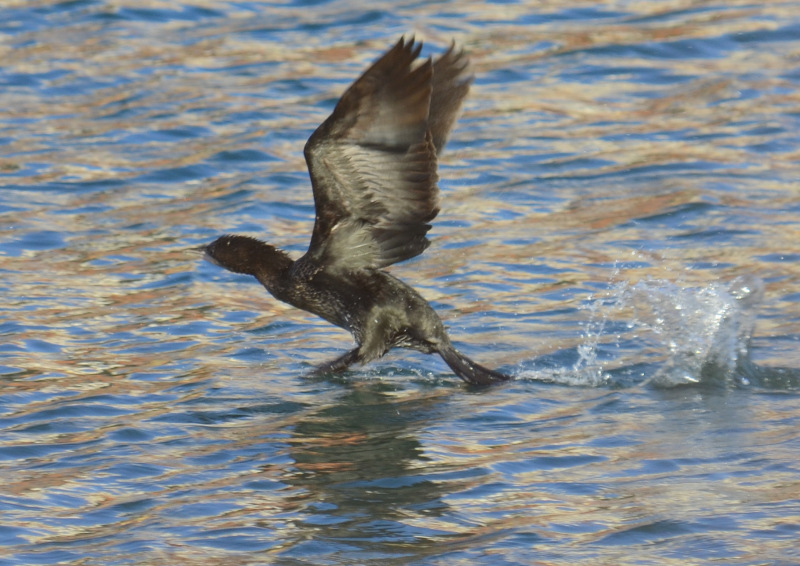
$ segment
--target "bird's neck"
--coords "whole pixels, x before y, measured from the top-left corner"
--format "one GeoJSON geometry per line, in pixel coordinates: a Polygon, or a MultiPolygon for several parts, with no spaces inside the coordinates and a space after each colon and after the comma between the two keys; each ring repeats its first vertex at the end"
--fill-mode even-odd
{"type": "Polygon", "coordinates": [[[288,282],[290,272],[294,262],[286,253],[279,249],[272,246],[265,246],[263,253],[266,257],[266,261],[260,263],[259,267],[253,275],[266,287],[269,292],[275,296],[280,298],[288,282]]]}

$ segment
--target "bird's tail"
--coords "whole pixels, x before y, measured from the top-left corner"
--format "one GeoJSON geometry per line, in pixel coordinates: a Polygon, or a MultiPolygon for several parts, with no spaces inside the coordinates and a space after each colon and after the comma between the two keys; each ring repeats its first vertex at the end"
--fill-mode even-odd
{"type": "Polygon", "coordinates": [[[496,371],[487,368],[473,361],[453,348],[449,344],[447,347],[440,350],[439,353],[444,360],[453,371],[457,375],[463,380],[470,384],[483,386],[512,379],[511,377],[496,371]]]}

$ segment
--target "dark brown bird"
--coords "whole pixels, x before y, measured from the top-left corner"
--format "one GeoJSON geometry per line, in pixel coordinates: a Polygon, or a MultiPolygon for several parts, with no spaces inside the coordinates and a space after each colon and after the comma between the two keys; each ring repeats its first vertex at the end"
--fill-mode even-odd
{"type": "Polygon", "coordinates": [[[304,149],[316,207],[316,219],[308,251],[297,261],[271,245],[246,236],[225,235],[203,248],[207,259],[229,271],[255,276],[275,298],[317,315],[353,333],[358,347],[315,369],[315,374],[339,373],[355,362],[365,363],[382,356],[393,347],[411,348],[422,352],[440,354],[453,371],[468,384],[485,385],[511,378],[473,362],[454,348],[438,315],[424,298],[412,288],[382,269],[421,254],[430,243],[426,235],[439,209],[437,157],[443,149],[473,78],[467,57],[453,46],[435,61],[418,59],[422,43],[401,39],[345,91],[331,115],[313,132],[304,149]]]}

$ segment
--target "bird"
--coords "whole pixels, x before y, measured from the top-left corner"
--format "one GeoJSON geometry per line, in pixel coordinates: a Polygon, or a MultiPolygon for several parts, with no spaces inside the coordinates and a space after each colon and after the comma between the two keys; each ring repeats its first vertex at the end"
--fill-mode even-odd
{"type": "Polygon", "coordinates": [[[418,256],[431,244],[426,235],[439,211],[438,162],[474,78],[467,54],[453,42],[439,58],[420,58],[422,42],[402,37],[345,90],[329,117],[311,135],[303,149],[315,202],[315,221],[308,249],[298,260],[272,245],[250,236],[227,234],[200,248],[207,260],[234,273],[253,275],[275,298],[316,315],[352,333],[357,346],[333,360],[316,367],[312,374],[318,376],[340,373],[356,363],[367,364],[397,347],[439,354],[456,375],[470,385],[485,386],[510,380],[509,376],[476,363],[454,347],[437,312],[414,288],[384,270],[389,266],[418,256]]]}

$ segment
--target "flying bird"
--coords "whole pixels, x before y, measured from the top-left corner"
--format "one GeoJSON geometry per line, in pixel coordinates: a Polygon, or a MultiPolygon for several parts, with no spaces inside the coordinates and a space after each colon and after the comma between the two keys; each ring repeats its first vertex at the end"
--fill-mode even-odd
{"type": "Polygon", "coordinates": [[[471,385],[488,385],[511,377],[476,363],[455,349],[438,314],[418,292],[383,269],[421,254],[431,244],[426,236],[439,210],[437,159],[442,152],[473,79],[467,55],[454,44],[436,60],[418,58],[423,44],[402,38],[347,88],[330,116],[313,132],[304,149],[317,211],[308,251],[296,260],[274,246],[248,236],[224,235],[202,249],[208,260],[232,272],[252,275],[277,299],[314,314],[352,333],[358,346],[314,370],[317,375],[342,372],[352,364],[371,362],[397,346],[440,355],[456,375],[471,385]]]}

